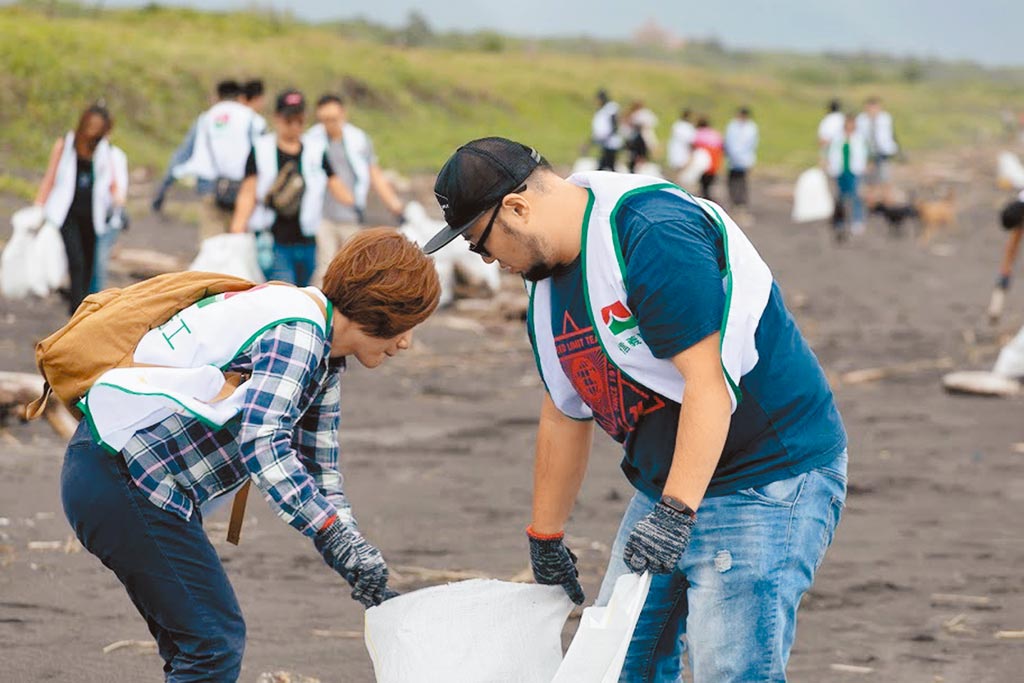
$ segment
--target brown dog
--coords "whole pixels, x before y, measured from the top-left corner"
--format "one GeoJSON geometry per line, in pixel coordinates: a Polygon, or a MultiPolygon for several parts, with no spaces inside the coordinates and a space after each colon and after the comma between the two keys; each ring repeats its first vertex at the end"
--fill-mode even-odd
{"type": "Polygon", "coordinates": [[[950,187],[942,198],[922,200],[916,201],[914,205],[917,211],[920,228],[918,240],[922,246],[927,245],[941,227],[951,228],[955,227],[957,208],[954,188],[950,187]]]}

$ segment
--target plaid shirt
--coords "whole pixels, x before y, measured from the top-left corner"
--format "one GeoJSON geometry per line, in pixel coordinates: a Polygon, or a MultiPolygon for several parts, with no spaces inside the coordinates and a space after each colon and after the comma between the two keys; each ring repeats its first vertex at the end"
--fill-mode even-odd
{"type": "Polygon", "coordinates": [[[306,535],[314,536],[331,516],[337,514],[344,520],[351,520],[350,507],[344,495],[337,438],[340,415],[340,373],[345,360],[329,360],[331,343],[316,325],[304,322],[293,322],[272,327],[255,340],[247,352],[236,357],[226,370],[252,374],[243,411],[219,429],[209,427],[194,417],[176,414],[134,435],[122,451],[133,480],[155,505],[189,520],[196,506],[238,487],[250,476],[281,518],[306,535]]]}

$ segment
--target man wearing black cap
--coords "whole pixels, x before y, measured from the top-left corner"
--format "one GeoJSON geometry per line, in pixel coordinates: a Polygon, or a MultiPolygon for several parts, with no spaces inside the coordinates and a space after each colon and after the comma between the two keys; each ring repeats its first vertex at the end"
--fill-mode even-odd
{"type": "Polygon", "coordinates": [[[449,225],[424,247],[429,254],[460,235],[486,260],[525,277],[530,291],[528,330],[545,391],[537,437],[532,520],[527,529],[533,572],[538,583],[562,585],[576,603],[584,602],[573,555],[565,545],[563,530],[580,488],[589,455],[594,421],[624,447],[622,470],[637,490],[623,517],[598,602],[607,601],[616,578],[630,571],[655,574],[626,659],[622,681],[680,681],[684,633],[694,682],[782,680],[794,636],[797,605],[809,586],[836,529],[846,492],[846,434],[822,370],[788,312],[770,271],[736,223],[715,203],[695,198],[658,178],[597,171],[559,178],[535,150],[505,138],[484,138],[461,146],[442,168],[434,190],[449,225]]]}
{"type": "Polygon", "coordinates": [[[241,185],[230,231],[242,234],[250,228],[256,231],[261,245],[261,265],[268,280],[278,280],[304,286],[309,284],[316,266],[316,232],[321,220],[325,194],[329,192],[338,202],[351,205],[354,200],[352,193],[335,175],[322,147],[303,145],[301,136],[304,130],[306,101],[302,93],[296,90],[285,90],[276,99],[274,123],[276,134],[261,137],[254,143],[245,166],[245,179],[241,185]]]}

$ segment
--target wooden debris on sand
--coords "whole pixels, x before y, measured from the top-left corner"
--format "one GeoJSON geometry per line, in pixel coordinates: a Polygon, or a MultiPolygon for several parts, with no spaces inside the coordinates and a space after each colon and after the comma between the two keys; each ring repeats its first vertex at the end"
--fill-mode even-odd
{"type": "Polygon", "coordinates": [[[157,652],[157,645],[155,641],[132,640],[121,640],[112,643],[106,646],[102,650],[103,654],[109,654],[118,650],[125,649],[131,649],[138,652],[157,652]]]}

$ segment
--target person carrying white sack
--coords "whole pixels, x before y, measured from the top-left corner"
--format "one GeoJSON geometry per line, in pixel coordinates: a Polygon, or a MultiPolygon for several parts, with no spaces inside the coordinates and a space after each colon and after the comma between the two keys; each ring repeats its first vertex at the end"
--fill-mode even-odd
{"type": "Polygon", "coordinates": [[[113,124],[109,111],[100,104],[93,104],[83,112],[76,128],[54,142],[46,172],[34,201],[35,205],[44,207],[46,219],[60,228],[68,260],[69,288],[68,298],[69,314],[74,312],[90,290],[96,258],[97,240],[111,230],[110,219],[123,215],[124,194],[117,186],[115,153],[107,138],[113,124]]]}

